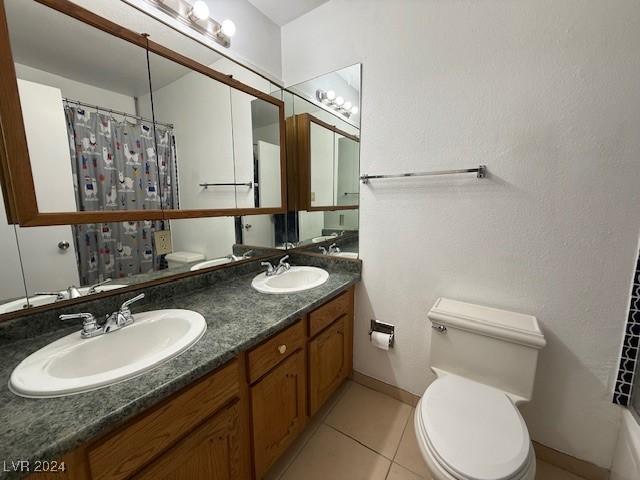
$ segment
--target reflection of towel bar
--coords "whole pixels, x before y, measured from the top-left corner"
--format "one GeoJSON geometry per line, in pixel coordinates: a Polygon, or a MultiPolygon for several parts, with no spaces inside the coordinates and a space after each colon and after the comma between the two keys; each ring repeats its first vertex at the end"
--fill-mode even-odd
{"type": "Polygon", "coordinates": [[[350,195],[359,195],[359,192],[344,192],[344,194],[345,196],[350,195]]]}
{"type": "Polygon", "coordinates": [[[384,175],[373,175],[363,174],[360,178],[363,184],[368,184],[371,179],[399,178],[404,177],[412,177],[427,176],[444,175],[466,173],[477,173],[477,178],[486,178],[486,165],[479,165],[478,167],[466,169],[446,170],[441,171],[421,172],[408,173],[384,175]]]}
{"type": "Polygon", "coordinates": [[[255,185],[254,184],[253,182],[248,182],[244,183],[202,183],[198,185],[203,188],[206,189],[211,186],[245,186],[251,188],[255,185]]]}

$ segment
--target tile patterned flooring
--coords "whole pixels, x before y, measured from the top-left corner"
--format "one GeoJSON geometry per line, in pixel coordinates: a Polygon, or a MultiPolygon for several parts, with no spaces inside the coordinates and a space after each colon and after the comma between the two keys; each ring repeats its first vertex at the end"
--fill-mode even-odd
{"type": "MultiPolygon", "coordinates": [[[[413,426],[413,408],[397,400],[349,380],[314,418],[300,437],[266,475],[266,480],[432,480],[418,447],[413,426]]],[[[580,480],[582,478],[538,460],[536,480],[580,480]]]]}

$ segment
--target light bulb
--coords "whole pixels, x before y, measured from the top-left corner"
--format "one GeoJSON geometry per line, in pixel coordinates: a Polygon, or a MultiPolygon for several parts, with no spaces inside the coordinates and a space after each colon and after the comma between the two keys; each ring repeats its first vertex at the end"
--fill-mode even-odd
{"type": "Polygon", "coordinates": [[[221,32],[229,37],[233,37],[236,32],[236,27],[233,21],[229,19],[226,19],[222,22],[221,27],[221,32]]]}
{"type": "Polygon", "coordinates": [[[345,102],[343,108],[346,110],[350,110],[352,107],[352,103],[349,101],[345,102]]]}
{"type": "Polygon", "coordinates": [[[335,104],[340,107],[345,103],[344,98],[340,96],[339,96],[335,98],[335,104]]]}
{"type": "Polygon", "coordinates": [[[193,5],[191,10],[188,15],[191,20],[194,21],[204,20],[209,18],[209,8],[207,4],[202,0],[197,0],[193,5]]]}
{"type": "Polygon", "coordinates": [[[326,97],[329,101],[333,101],[336,97],[336,93],[332,90],[330,90],[326,92],[326,97]]]}
{"type": "Polygon", "coordinates": [[[358,114],[359,110],[357,106],[353,106],[351,109],[351,114],[355,115],[358,114]]]}

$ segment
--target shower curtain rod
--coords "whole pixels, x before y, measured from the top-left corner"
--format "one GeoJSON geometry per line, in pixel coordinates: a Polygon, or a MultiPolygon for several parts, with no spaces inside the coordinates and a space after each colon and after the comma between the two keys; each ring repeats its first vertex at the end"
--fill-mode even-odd
{"type": "Polygon", "coordinates": [[[64,97],[63,96],[63,101],[81,106],[101,111],[124,116],[124,117],[133,118],[143,121],[147,122],[152,123],[170,128],[175,128],[173,124],[159,122],[153,122],[153,120],[142,117],[137,115],[133,115],[125,112],[104,108],[97,105],[93,105],[82,102],[64,97]]]}

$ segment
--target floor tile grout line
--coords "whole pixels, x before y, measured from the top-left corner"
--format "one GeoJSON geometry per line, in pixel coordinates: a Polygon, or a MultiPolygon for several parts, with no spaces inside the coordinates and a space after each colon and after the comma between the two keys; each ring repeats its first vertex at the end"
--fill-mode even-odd
{"type": "Polygon", "coordinates": [[[366,448],[377,455],[393,463],[393,459],[391,459],[385,455],[368,446],[357,439],[346,433],[341,431],[337,428],[325,423],[324,425],[338,433],[352,440],[357,443],[366,448]]]}
{"type": "Polygon", "coordinates": [[[327,413],[318,419],[315,423],[305,441],[301,444],[299,449],[285,465],[282,471],[276,480],[282,479],[288,470],[290,468],[309,442],[314,436],[322,425],[325,424],[324,420],[325,420],[344,394],[350,387],[347,380],[340,388],[335,399],[333,399],[333,404],[329,406],[327,413]]]}
{"type": "Polygon", "coordinates": [[[402,432],[400,436],[400,439],[397,446],[396,447],[393,457],[393,461],[395,462],[399,449],[405,434],[407,428],[411,420],[412,416],[412,414],[411,414],[414,410],[415,409],[411,408],[410,412],[403,428],[402,432]]]}

